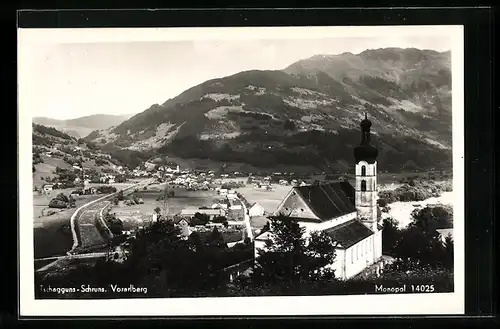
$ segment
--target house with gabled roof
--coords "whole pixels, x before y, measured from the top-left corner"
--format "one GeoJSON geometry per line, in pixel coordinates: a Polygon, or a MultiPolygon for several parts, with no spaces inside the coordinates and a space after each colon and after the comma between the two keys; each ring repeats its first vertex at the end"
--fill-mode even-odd
{"type": "MultiPolygon", "coordinates": [[[[381,212],[377,203],[377,192],[376,159],[378,152],[376,148],[370,144],[370,132],[371,122],[366,118],[361,122],[362,134],[361,144],[354,149],[356,182],[354,186],[344,180],[325,182],[313,185],[303,184],[293,186],[274,212],[273,216],[284,215],[294,219],[304,228],[307,236],[314,231],[324,231],[332,238],[336,246],[336,257],[334,263],[329,265],[335,272],[336,277],[340,279],[348,279],[358,274],[369,266],[380,261],[382,254],[382,239],[381,212]]],[[[267,231],[255,237],[256,258],[258,255],[258,249],[265,249],[266,241],[271,240],[271,232],[267,231]]]]}
{"type": "Polygon", "coordinates": [[[263,206],[256,202],[255,202],[249,206],[247,206],[248,212],[248,214],[250,217],[263,216],[265,212],[265,210],[263,206]]]}

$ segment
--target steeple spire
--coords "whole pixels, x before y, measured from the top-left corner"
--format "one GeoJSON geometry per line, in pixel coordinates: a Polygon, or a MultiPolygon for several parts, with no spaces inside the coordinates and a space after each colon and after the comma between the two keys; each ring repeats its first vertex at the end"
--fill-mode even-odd
{"type": "Polygon", "coordinates": [[[361,132],[362,138],[361,139],[360,146],[356,147],[354,151],[356,160],[356,162],[363,160],[370,162],[374,161],[378,155],[378,151],[375,147],[371,145],[371,135],[370,130],[372,123],[367,116],[367,112],[364,112],[364,119],[360,122],[361,132]]]}

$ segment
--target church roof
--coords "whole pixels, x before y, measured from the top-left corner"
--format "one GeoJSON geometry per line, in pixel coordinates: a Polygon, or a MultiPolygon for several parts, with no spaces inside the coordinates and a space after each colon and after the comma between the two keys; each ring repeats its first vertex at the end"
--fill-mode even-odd
{"type": "Polygon", "coordinates": [[[355,190],[349,182],[345,181],[338,181],[325,184],[300,186],[293,188],[303,199],[314,213],[321,221],[325,221],[345,215],[356,211],[354,204],[355,190]]]}
{"type": "Polygon", "coordinates": [[[355,219],[347,222],[331,228],[324,230],[327,234],[333,238],[333,240],[337,242],[339,248],[346,249],[374,234],[371,230],[359,221],[355,219]]]}

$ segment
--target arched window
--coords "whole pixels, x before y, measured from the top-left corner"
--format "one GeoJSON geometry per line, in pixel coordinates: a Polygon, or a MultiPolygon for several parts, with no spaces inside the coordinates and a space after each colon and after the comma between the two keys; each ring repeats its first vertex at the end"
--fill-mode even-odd
{"type": "Polygon", "coordinates": [[[361,168],[361,176],[366,176],[366,166],[363,165],[361,168]]]}
{"type": "Polygon", "coordinates": [[[361,191],[366,191],[366,182],[367,181],[363,180],[361,182],[361,191]]]}

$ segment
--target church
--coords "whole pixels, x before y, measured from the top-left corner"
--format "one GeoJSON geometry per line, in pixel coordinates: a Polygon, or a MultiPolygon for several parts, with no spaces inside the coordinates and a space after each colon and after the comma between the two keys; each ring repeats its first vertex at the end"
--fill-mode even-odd
{"type": "MultiPolygon", "coordinates": [[[[335,261],[331,266],[335,271],[336,277],[340,279],[348,279],[358,274],[369,266],[377,262],[382,257],[382,228],[380,224],[381,213],[377,203],[377,163],[378,149],[371,144],[370,131],[372,124],[365,113],[365,118],[361,122],[361,144],[354,148],[355,168],[355,187],[347,181],[340,181],[293,187],[278,206],[273,215],[283,214],[296,219],[305,230],[306,235],[313,231],[323,231],[330,235],[337,244],[335,261]]],[[[264,232],[255,238],[255,249],[257,258],[259,249],[264,249],[266,241],[269,237],[270,232],[264,232]]]]}

